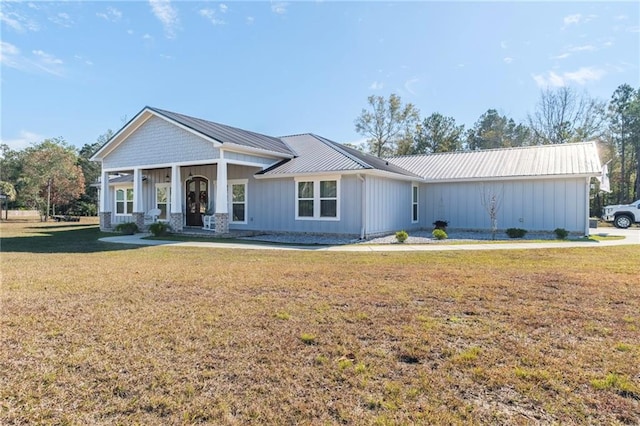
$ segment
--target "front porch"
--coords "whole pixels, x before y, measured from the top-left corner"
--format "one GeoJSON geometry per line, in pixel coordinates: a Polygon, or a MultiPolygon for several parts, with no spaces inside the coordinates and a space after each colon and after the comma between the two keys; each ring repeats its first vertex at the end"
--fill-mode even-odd
{"type": "Polygon", "coordinates": [[[246,185],[248,180],[259,168],[241,165],[229,165],[223,160],[216,160],[207,164],[199,164],[173,165],[155,168],[139,168],[103,171],[100,186],[100,228],[105,231],[113,230],[119,223],[134,222],[140,230],[147,230],[149,225],[157,220],[169,224],[172,232],[223,236],[230,233],[230,225],[246,223],[246,185]],[[156,213],[154,220],[149,220],[150,210],[156,213]],[[230,173],[232,177],[245,177],[245,179],[229,179],[230,173]]]}

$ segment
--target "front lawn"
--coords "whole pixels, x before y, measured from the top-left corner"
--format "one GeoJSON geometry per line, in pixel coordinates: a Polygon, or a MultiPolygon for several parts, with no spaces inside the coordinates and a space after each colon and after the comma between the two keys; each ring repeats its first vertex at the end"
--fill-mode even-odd
{"type": "Polygon", "coordinates": [[[82,224],[0,224],[2,284],[0,294],[0,424],[413,424],[640,424],[640,246],[510,251],[362,253],[216,249],[165,246],[135,247],[97,242],[98,229],[82,224]]]}

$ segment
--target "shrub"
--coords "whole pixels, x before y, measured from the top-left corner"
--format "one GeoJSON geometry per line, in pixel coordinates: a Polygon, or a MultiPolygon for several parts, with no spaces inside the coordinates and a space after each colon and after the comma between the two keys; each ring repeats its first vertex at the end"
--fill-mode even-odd
{"type": "Polygon", "coordinates": [[[504,232],[511,238],[522,238],[525,236],[528,231],[524,229],[518,228],[509,228],[504,232]]]}
{"type": "Polygon", "coordinates": [[[435,239],[440,240],[446,239],[449,237],[443,229],[435,229],[434,231],[433,229],[432,235],[435,239]]]}
{"type": "Polygon", "coordinates": [[[133,222],[126,222],[118,224],[115,228],[115,231],[126,235],[132,235],[138,232],[138,226],[133,222]]]}
{"type": "Polygon", "coordinates": [[[149,226],[149,231],[156,237],[163,236],[168,234],[171,228],[169,224],[165,222],[155,222],[149,226]]]}
{"type": "Polygon", "coordinates": [[[554,231],[555,235],[556,233],[557,238],[562,240],[566,239],[569,233],[568,232],[568,231],[563,228],[556,228],[554,231]]]}
{"type": "Polygon", "coordinates": [[[400,243],[404,243],[408,238],[408,233],[405,231],[404,230],[396,232],[395,236],[398,242],[400,243]]]}
{"type": "Polygon", "coordinates": [[[446,230],[446,228],[448,225],[448,221],[442,220],[436,220],[433,224],[436,230],[437,229],[446,230]]]}

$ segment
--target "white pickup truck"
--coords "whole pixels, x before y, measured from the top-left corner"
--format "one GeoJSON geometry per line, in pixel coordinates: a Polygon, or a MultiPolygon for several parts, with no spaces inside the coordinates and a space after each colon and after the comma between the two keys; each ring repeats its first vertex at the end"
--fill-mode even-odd
{"type": "Polygon", "coordinates": [[[602,219],[607,222],[613,222],[614,225],[619,228],[628,228],[634,223],[640,223],[640,199],[630,204],[624,205],[611,205],[604,207],[604,212],[602,219]]]}

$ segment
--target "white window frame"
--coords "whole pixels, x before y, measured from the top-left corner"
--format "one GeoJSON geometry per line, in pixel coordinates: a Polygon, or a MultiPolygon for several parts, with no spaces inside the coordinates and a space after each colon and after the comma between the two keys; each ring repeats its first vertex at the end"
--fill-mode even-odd
{"type": "Polygon", "coordinates": [[[295,220],[310,220],[333,221],[340,221],[340,209],[341,191],[340,176],[323,176],[321,177],[315,176],[313,177],[298,177],[294,178],[295,204],[295,220]],[[334,197],[326,198],[328,197],[322,198],[320,195],[320,183],[326,181],[336,181],[336,217],[321,217],[321,200],[333,200],[334,197]],[[306,198],[299,198],[298,185],[301,182],[313,182],[313,216],[299,216],[299,200],[309,200],[306,198]]]}
{"type": "Polygon", "coordinates": [[[159,218],[158,221],[161,221],[165,222],[169,221],[171,212],[171,183],[155,183],[154,202],[154,208],[158,208],[158,188],[166,188],[167,192],[167,196],[166,207],[166,219],[159,218]]]}
{"type": "Polygon", "coordinates": [[[419,221],[419,186],[413,182],[411,190],[411,215],[412,223],[418,223],[419,221]],[[414,208],[415,210],[415,218],[414,215],[414,208]],[[415,200],[414,197],[414,193],[415,195],[415,200]]]}
{"type": "Polygon", "coordinates": [[[248,179],[238,179],[236,180],[228,180],[227,184],[229,220],[230,224],[248,224],[248,179]],[[233,221],[233,185],[244,185],[244,202],[242,203],[237,202],[234,204],[244,204],[244,221],[233,221]]]}
{"type": "Polygon", "coordinates": [[[114,211],[116,216],[131,216],[133,213],[133,203],[135,199],[135,194],[133,191],[133,185],[128,185],[126,186],[119,186],[114,188],[114,211]],[[118,213],[118,205],[117,194],[119,190],[124,190],[124,200],[123,213],[118,213]],[[128,211],[127,208],[128,201],[127,198],[127,193],[130,189],[132,196],[131,204],[132,202],[132,211],[128,211]]]}

